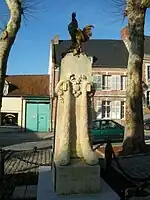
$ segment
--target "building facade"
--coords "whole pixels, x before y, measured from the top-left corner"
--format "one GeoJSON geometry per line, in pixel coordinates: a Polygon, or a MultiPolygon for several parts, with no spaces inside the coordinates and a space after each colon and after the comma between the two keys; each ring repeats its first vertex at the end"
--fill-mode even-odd
{"type": "Polygon", "coordinates": [[[7,76],[6,78],[4,90],[4,95],[2,100],[1,119],[1,129],[8,131],[12,131],[12,130],[16,131],[37,132],[49,132],[51,129],[50,109],[51,109],[50,103],[49,92],[49,75],[16,75],[12,76],[7,76]]]}
{"type": "MultiPolygon", "coordinates": [[[[92,101],[92,119],[101,119],[103,118],[112,119],[119,122],[119,123],[124,124],[125,118],[126,94],[127,76],[127,72],[128,52],[124,43],[122,40],[89,40],[83,47],[85,52],[89,57],[92,63],[92,76],[96,91],[92,101]]],[[[59,68],[63,55],[70,46],[70,40],[60,40],[56,36],[51,43],[51,49],[49,70],[51,77],[51,87],[53,103],[53,121],[54,123],[56,102],[54,98],[54,89],[59,79],[59,68]]],[[[145,52],[143,64],[143,97],[144,117],[150,117],[150,63],[150,37],[145,37],[145,52]]]]}

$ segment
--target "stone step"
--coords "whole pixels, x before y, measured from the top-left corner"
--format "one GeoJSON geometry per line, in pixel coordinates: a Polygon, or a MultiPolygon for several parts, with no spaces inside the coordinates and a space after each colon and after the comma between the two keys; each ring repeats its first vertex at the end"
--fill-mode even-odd
{"type": "Polygon", "coordinates": [[[25,186],[17,186],[14,191],[13,194],[12,199],[14,200],[21,199],[19,200],[24,199],[22,200],[29,199],[36,199],[37,197],[37,185],[29,185],[25,186]]]}

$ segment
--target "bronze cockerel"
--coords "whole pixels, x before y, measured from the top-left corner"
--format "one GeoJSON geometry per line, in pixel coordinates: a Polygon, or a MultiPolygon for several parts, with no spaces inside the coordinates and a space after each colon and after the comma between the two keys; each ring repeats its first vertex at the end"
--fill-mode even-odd
{"type": "Polygon", "coordinates": [[[72,13],[72,20],[70,24],[68,26],[68,30],[71,37],[72,43],[72,45],[70,51],[74,52],[73,53],[73,55],[80,55],[78,54],[83,53],[82,43],[88,41],[92,35],[92,28],[94,28],[94,26],[92,25],[87,25],[87,26],[82,29],[84,30],[79,29],[78,26],[78,21],[76,19],[76,13],[72,13]]]}

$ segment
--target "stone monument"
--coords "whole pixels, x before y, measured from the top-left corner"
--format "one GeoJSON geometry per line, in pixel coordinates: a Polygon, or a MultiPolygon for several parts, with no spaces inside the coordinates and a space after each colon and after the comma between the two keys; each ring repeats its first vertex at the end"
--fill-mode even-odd
{"type": "Polygon", "coordinates": [[[96,154],[92,149],[90,142],[88,130],[88,103],[89,99],[92,94],[92,84],[91,80],[92,70],[92,65],[89,58],[84,54],[82,47],[82,43],[88,40],[92,34],[91,33],[91,29],[92,25],[86,26],[83,31],[78,28],[77,22],[75,18],[75,13],[72,14],[72,21],[68,27],[72,40],[72,45],[61,62],[60,76],[60,80],[55,89],[56,94],[58,99],[57,104],[57,111],[55,135],[55,140],[53,162],[53,183],[57,194],[65,195],[74,194],[100,193],[100,169],[99,162],[98,158],[96,154]]]}

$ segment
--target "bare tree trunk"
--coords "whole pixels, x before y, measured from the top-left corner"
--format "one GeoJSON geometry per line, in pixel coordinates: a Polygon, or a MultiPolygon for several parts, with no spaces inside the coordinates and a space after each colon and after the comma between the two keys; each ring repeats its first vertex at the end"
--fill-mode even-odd
{"type": "Polygon", "coordinates": [[[0,108],[1,110],[2,102],[3,90],[5,78],[7,66],[7,63],[10,51],[12,46],[14,42],[18,31],[20,27],[21,21],[22,10],[20,0],[5,0],[6,3],[10,12],[10,17],[8,22],[5,28],[2,32],[0,36],[0,108]]]}
{"type": "Polygon", "coordinates": [[[144,29],[145,17],[146,9],[138,5],[135,0],[127,0],[126,8],[126,12],[128,17],[128,35],[129,33],[128,42],[128,49],[129,53],[128,66],[128,82],[127,86],[126,105],[126,118],[125,133],[123,145],[123,153],[125,154],[129,154],[134,152],[141,151],[145,145],[144,138],[143,116],[142,95],[142,69],[144,53],[144,29]]]}

